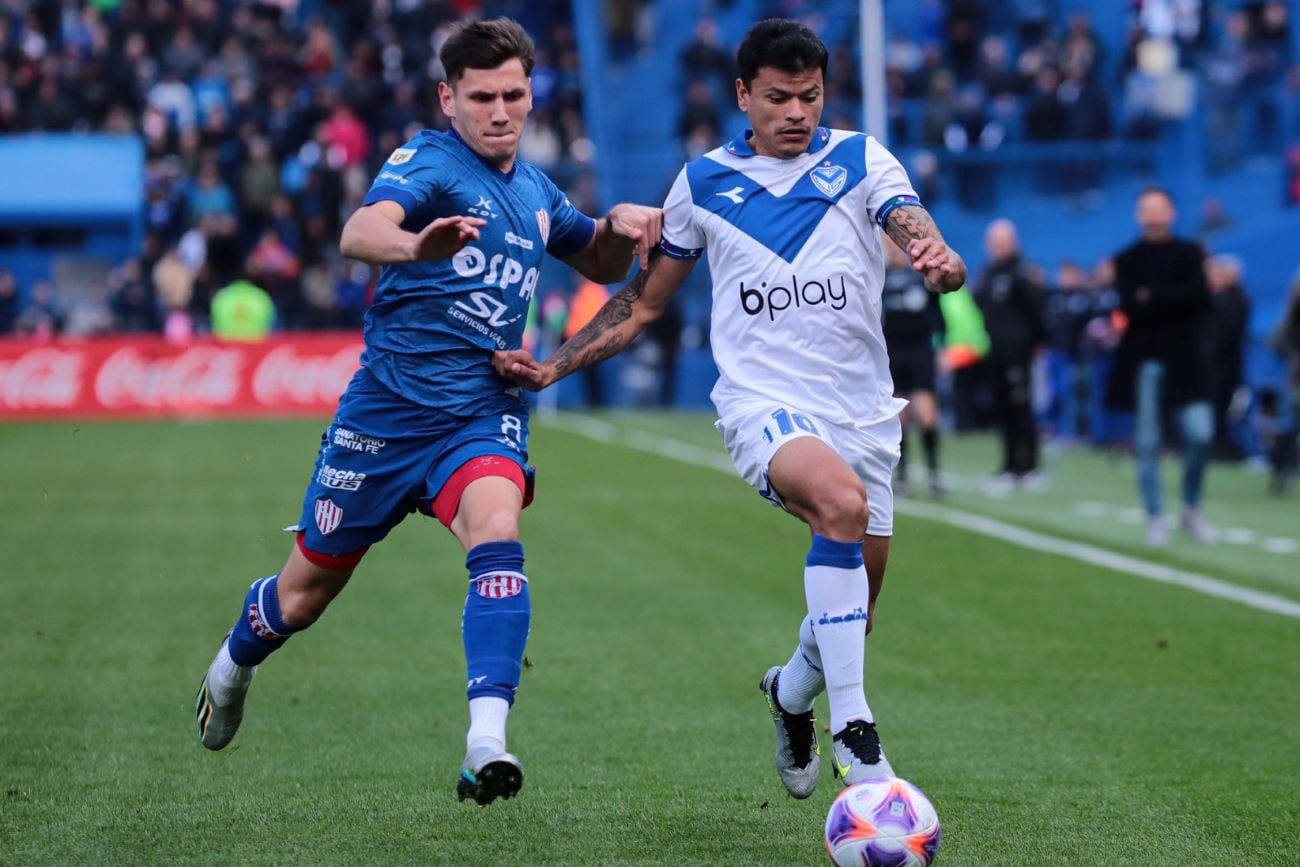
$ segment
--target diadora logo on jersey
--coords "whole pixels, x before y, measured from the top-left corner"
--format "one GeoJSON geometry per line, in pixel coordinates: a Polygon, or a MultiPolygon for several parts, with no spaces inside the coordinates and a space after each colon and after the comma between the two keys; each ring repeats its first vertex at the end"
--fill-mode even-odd
{"type": "Polygon", "coordinates": [[[324,463],[316,475],[316,481],[326,487],[340,490],[351,491],[359,490],[366,477],[366,473],[337,469],[324,463]]]}
{"type": "Polygon", "coordinates": [[[484,218],[494,218],[498,215],[493,209],[493,201],[480,195],[476,205],[467,209],[470,214],[484,218]]]}
{"type": "Polygon", "coordinates": [[[330,499],[326,498],[317,500],[315,504],[314,515],[317,526],[322,535],[327,535],[338,527],[343,517],[343,510],[330,499]]]}
{"type": "Polygon", "coordinates": [[[529,300],[534,293],[539,276],[538,268],[530,268],[525,272],[522,264],[515,259],[499,253],[488,260],[484,252],[477,247],[467,246],[457,253],[452,259],[452,264],[457,274],[468,279],[483,275],[484,284],[499,286],[503,290],[515,284],[520,284],[519,297],[529,300]]]}
{"type": "Polygon", "coordinates": [[[504,237],[507,244],[519,246],[530,251],[534,249],[534,245],[532,241],[517,235],[512,232],[507,231],[504,237]]]}
{"type": "Polygon", "coordinates": [[[744,200],[741,194],[745,189],[741,186],[737,186],[732,189],[715,193],[714,195],[726,198],[737,204],[742,204],[744,200]]]}
{"type": "Polygon", "coordinates": [[[543,245],[547,244],[549,240],[550,217],[549,212],[543,209],[539,209],[535,213],[536,218],[543,245]]]}
{"type": "Polygon", "coordinates": [[[774,320],[777,314],[792,307],[797,309],[828,304],[835,310],[843,310],[847,303],[846,279],[840,275],[838,290],[835,284],[836,277],[827,277],[824,282],[813,280],[800,283],[797,275],[791,275],[789,286],[762,282],[759,288],[747,288],[742,280],[740,287],[740,296],[742,308],[746,314],[753,316],[759,315],[766,311],[770,322],[774,320]]]}
{"type": "Polygon", "coordinates": [[[387,163],[395,166],[403,164],[411,160],[417,151],[415,148],[397,148],[390,156],[387,163]]]}
{"type": "Polygon", "coordinates": [[[825,195],[830,198],[834,198],[844,187],[848,176],[847,169],[841,166],[825,163],[812,170],[810,174],[812,183],[825,195]]]}

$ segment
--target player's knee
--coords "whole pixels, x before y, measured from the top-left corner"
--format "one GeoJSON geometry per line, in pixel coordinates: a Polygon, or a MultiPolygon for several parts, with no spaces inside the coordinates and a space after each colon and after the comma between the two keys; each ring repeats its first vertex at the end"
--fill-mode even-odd
{"type": "Polygon", "coordinates": [[[519,540],[518,517],[517,512],[503,509],[493,511],[482,516],[468,527],[470,548],[486,542],[505,541],[515,541],[519,540]]]}
{"type": "Polygon", "coordinates": [[[821,527],[814,525],[814,531],[836,538],[846,539],[859,538],[864,535],[868,525],[869,513],[865,490],[860,482],[855,484],[843,484],[828,488],[819,495],[815,504],[816,523],[821,527]]]}

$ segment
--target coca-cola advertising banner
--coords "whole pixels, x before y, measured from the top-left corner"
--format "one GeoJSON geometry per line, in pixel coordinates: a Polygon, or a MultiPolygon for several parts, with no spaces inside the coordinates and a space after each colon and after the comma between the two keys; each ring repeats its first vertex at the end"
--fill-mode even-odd
{"type": "Polygon", "coordinates": [[[102,338],[63,342],[0,341],[0,419],[66,417],[189,417],[312,416],[330,415],[358,365],[363,345],[358,332],[335,332],[276,337],[252,344],[201,339],[179,346],[157,337],[102,338]]]}

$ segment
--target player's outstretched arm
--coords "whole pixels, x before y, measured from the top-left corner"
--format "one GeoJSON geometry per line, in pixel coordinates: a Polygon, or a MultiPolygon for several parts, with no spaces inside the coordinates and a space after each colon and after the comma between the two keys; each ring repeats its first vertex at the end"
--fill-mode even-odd
{"type": "Polygon", "coordinates": [[[634,257],[639,258],[643,270],[647,267],[650,253],[658,244],[662,236],[663,218],[662,209],[623,203],[612,207],[607,216],[598,222],[597,229],[590,242],[581,250],[565,258],[567,263],[592,281],[605,284],[618,282],[626,278],[634,257]]]}
{"type": "Polygon", "coordinates": [[[965,284],[967,277],[966,267],[961,257],[947,245],[928,211],[918,205],[903,205],[892,210],[886,219],[886,231],[892,240],[908,254],[913,268],[924,275],[929,283],[941,292],[957,291],[965,284]]]}
{"type": "Polygon", "coordinates": [[[485,221],[476,217],[454,216],[435,220],[418,233],[409,232],[401,228],[406,210],[398,203],[384,200],[357,209],[342,228],[339,251],[345,256],[377,265],[385,265],[450,258],[467,244],[479,237],[479,227],[486,225],[485,221]]]}
{"type": "Polygon", "coordinates": [[[547,361],[537,362],[525,349],[494,352],[493,365],[500,375],[533,390],[539,390],[571,373],[615,355],[661,315],[671,297],[693,268],[695,259],[681,259],[665,256],[657,248],[649,252],[648,262],[626,286],[606,302],[589,323],[565,343],[547,361]]]}

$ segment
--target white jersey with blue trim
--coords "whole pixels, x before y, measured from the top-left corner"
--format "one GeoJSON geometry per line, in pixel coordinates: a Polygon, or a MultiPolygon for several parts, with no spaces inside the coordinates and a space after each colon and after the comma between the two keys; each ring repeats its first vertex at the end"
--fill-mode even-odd
{"type": "Polygon", "coordinates": [[[903,167],[876,139],[857,132],[818,128],[807,152],[790,160],[756,155],[744,135],[683,167],[664,204],[663,253],[679,258],[696,258],[707,249],[712,282],[711,344],[720,375],[710,397],[723,418],[756,398],[786,404],[838,424],[870,425],[897,415],[907,402],[895,398],[881,322],[881,299],[885,268],[879,235],[888,213],[900,205],[919,203],[903,167]]]}

